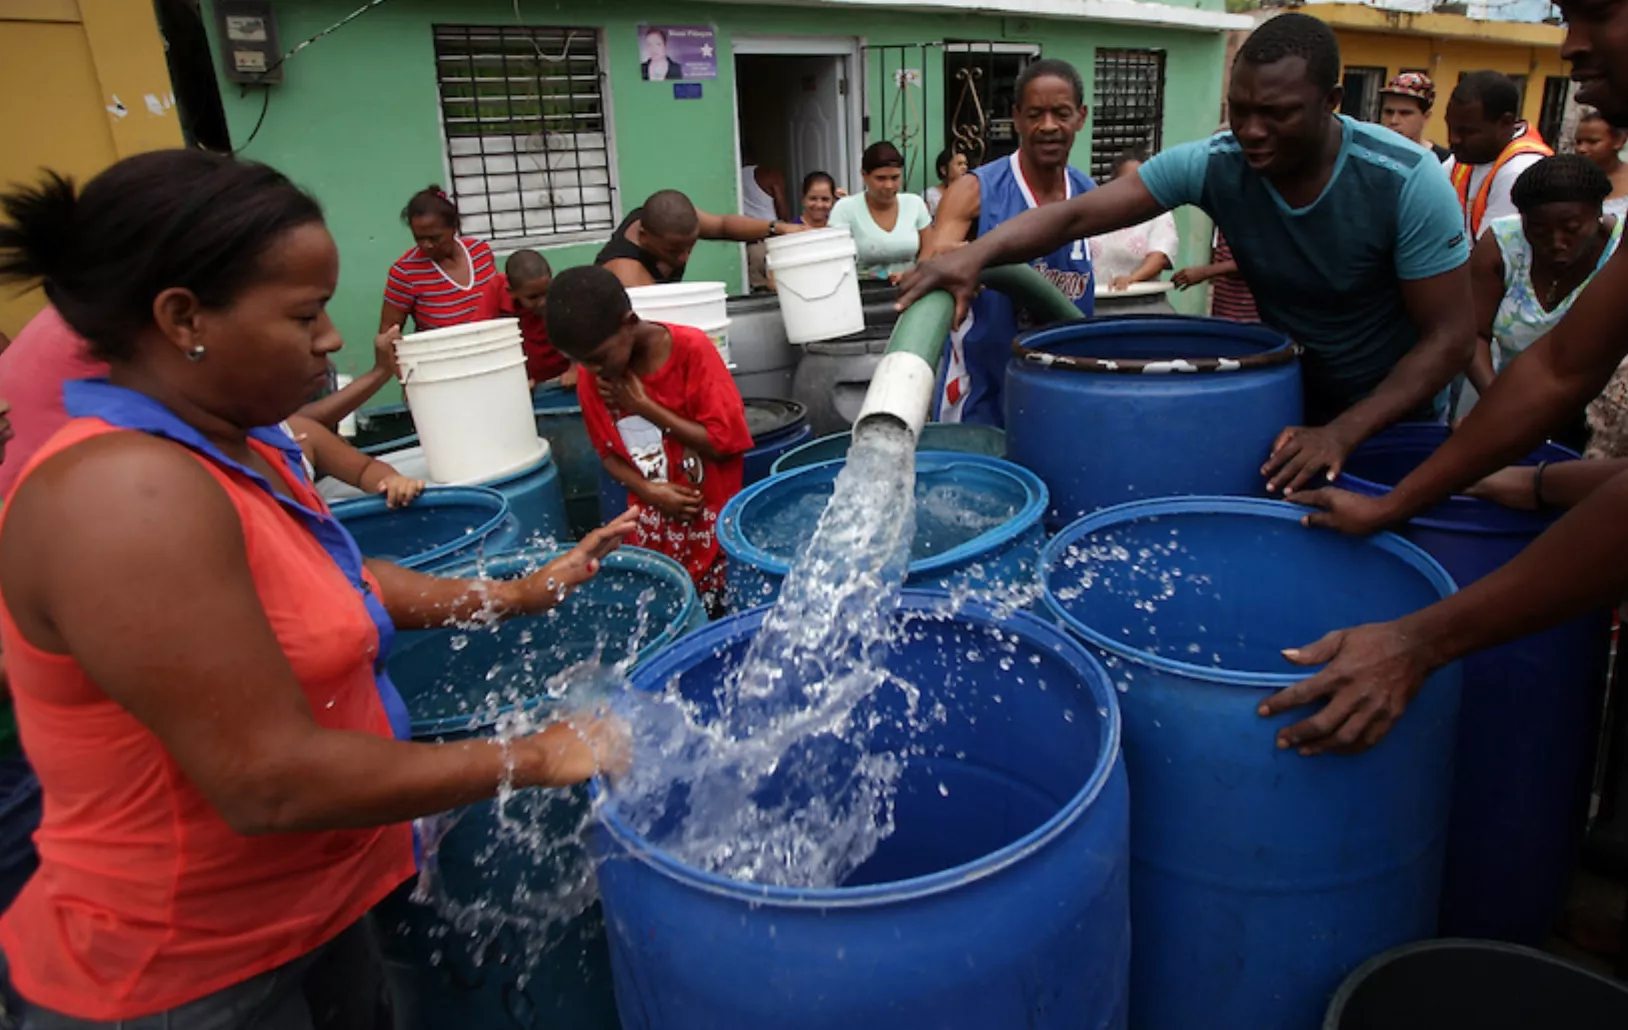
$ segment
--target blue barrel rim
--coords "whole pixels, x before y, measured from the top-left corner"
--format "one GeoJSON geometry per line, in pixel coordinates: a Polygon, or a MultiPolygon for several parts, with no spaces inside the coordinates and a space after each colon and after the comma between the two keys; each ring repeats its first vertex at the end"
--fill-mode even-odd
{"type": "Polygon", "coordinates": [[[1346,976],[1330,999],[1320,1030],[1339,1030],[1339,1023],[1352,999],[1374,973],[1398,961],[1415,955],[1439,951],[1489,952],[1529,959],[1596,982],[1628,997],[1628,984],[1601,974],[1564,958],[1529,946],[1491,939],[1459,937],[1446,937],[1409,942],[1384,951],[1362,962],[1346,976]]]}
{"type": "MultiPolygon", "coordinates": [[[[536,571],[569,553],[573,547],[540,548],[516,547],[487,556],[472,558],[422,571],[439,579],[501,579],[506,571],[524,572],[536,571]]],[[[490,719],[472,720],[469,715],[450,715],[428,720],[411,719],[410,737],[415,741],[464,734],[480,729],[517,710],[533,711],[545,702],[541,696],[529,696],[519,701],[505,704],[493,710],[490,719]]],[[[608,569],[643,571],[658,569],[686,584],[693,584],[685,568],[670,557],[654,551],[624,544],[601,560],[600,576],[608,569]]],[[[668,626],[634,654],[635,664],[688,633],[687,628],[700,608],[699,595],[692,589],[684,591],[684,606],[668,626]]]]}
{"type": "MultiPolygon", "coordinates": [[[[949,592],[905,589],[889,618],[916,613],[966,618],[984,628],[1005,633],[1022,632],[1070,666],[1106,716],[1102,716],[1105,730],[1096,763],[1082,786],[1041,825],[999,849],[957,866],[898,881],[850,888],[792,888],[734,880],[683,863],[634,832],[610,804],[599,806],[598,825],[613,837],[628,855],[683,886],[754,905],[793,909],[853,909],[895,904],[937,895],[1009,869],[1051,843],[1087,814],[1123,763],[1121,715],[1115,690],[1104,667],[1076,640],[1060,628],[1024,611],[999,612],[977,601],[953,602],[949,592]]],[[[773,606],[767,604],[711,623],[664,648],[641,666],[634,677],[664,684],[726,640],[735,640],[744,631],[755,632],[773,606]]],[[[597,803],[606,791],[598,776],[591,783],[591,795],[597,803]]]]}
{"type": "Polygon", "coordinates": [[[1287,335],[1259,323],[1241,323],[1213,317],[1158,314],[1127,314],[1096,317],[1033,330],[1018,336],[1010,345],[1015,366],[1093,374],[1146,375],[1248,372],[1295,363],[1304,349],[1287,335]],[[1216,337],[1259,342],[1264,349],[1255,354],[1226,358],[1194,355],[1178,359],[1106,358],[1052,354],[1046,348],[1085,337],[1112,336],[1118,339],[1160,335],[1176,331],[1194,337],[1216,337]]]}
{"type": "Polygon", "coordinates": [[[390,509],[386,498],[380,495],[364,495],[335,502],[329,507],[333,517],[343,523],[347,518],[366,517],[395,513],[407,509],[473,507],[477,501],[483,506],[495,506],[493,514],[480,526],[454,539],[413,555],[410,564],[402,567],[420,568],[459,553],[475,539],[483,539],[498,530],[511,515],[511,508],[506,498],[497,490],[484,486],[450,486],[430,485],[405,509],[390,509]]]}
{"type": "MultiPolygon", "coordinates": [[[[819,463],[812,462],[789,464],[791,460],[830,440],[846,437],[851,443],[852,429],[844,431],[816,436],[812,439],[787,451],[776,459],[770,470],[770,475],[777,475],[819,463]]],[[[1003,428],[976,423],[954,423],[928,422],[922,429],[935,425],[965,427],[970,430],[985,430],[993,434],[998,434],[1004,444],[1006,434],[1003,428]]],[[[941,447],[921,446],[919,433],[917,453],[942,453],[977,454],[982,452],[949,450],[941,447]]],[[[983,456],[1009,460],[1004,454],[983,456]]]]}
{"type": "MultiPolygon", "coordinates": [[[[1262,517],[1297,523],[1311,510],[1285,502],[1265,499],[1203,495],[1136,500],[1100,510],[1068,524],[1049,541],[1041,555],[1037,573],[1046,610],[1057,616],[1070,632],[1122,660],[1187,679],[1277,692],[1311,677],[1312,670],[1272,673],[1243,671],[1189,663],[1128,646],[1079,621],[1053,595],[1050,576],[1066,548],[1074,545],[1082,535],[1109,527],[1159,516],[1178,515],[1232,514],[1262,517]]],[[[1412,567],[1438,589],[1442,600],[1458,591],[1457,584],[1438,561],[1422,548],[1394,533],[1380,532],[1363,539],[1412,567]]],[[[1307,528],[1305,532],[1333,532],[1307,528]]]]}
{"type": "MultiPolygon", "coordinates": [[[[1529,511],[1504,508],[1490,501],[1455,494],[1408,520],[1407,524],[1435,530],[1485,536],[1535,535],[1543,532],[1558,518],[1559,512],[1529,511]],[[1503,525],[1488,525],[1477,521],[1472,512],[1497,512],[1503,525]]],[[[1447,438],[1452,434],[1447,426],[1437,423],[1408,422],[1396,424],[1370,438],[1352,452],[1353,457],[1368,448],[1371,452],[1388,453],[1409,450],[1424,436],[1447,438]]],[[[1332,485],[1369,497],[1386,497],[1396,487],[1359,477],[1343,469],[1332,485]]],[[[1553,441],[1546,441],[1531,453],[1545,456],[1539,459],[1550,462],[1582,460],[1582,455],[1553,441]]]]}
{"type": "MultiPolygon", "coordinates": [[[[1008,475],[1026,488],[1030,498],[1015,514],[1001,524],[945,552],[908,563],[906,578],[934,575],[1010,545],[1036,526],[1041,526],[1050,504],[1049,489],[1036,474],[1012,461],[968,452],[924,451],[916,454],[918,472],[924,455],[947,464],[967,463],[983,466],[1008,475]]],[[[739,513],[758,495],[794,476],[810,475],[819,470],[834,469],[839,473],[847,458],[842,458],[798,467],[760,481],[744,489],[727,503],[718,520],[716,536],[729,559],[743,561],[768,574],[783,577],[789,574],[792,564],[751,543],[739,528],[739,513]]]]}

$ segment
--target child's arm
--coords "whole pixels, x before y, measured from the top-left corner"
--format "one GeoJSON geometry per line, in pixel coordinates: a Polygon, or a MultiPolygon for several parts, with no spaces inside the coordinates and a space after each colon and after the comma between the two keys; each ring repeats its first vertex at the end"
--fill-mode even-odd
{"type": "Polygon", "coordinates": [[[308,418],[294,414],[288,421],[297,441],[310,457],[319,476],[331,476],[368,494],[384,493],[390,507],[400,507],[410,503],[422,493],[426,483],[399,474],[393,467],[361,452],[324,426],[308,418]]]}
{"type": "Polygon", "coordinates": [[[687,521],[701,514],[702,494],[694,488],[669,482],[654,482],[646,479],[630,462],[613,452],[603,455],[603,463],[614,480],[627,489],[642,503],[658,509],[667,515],[687,521]]]}
{"type": "Polygon", "coordinates": [[[400,327],[391,327],[375,337],[375,366],[346,386],[326,396],[310,402],[299,410],[299,414],[330,429],[336,428],[343,419],[357,410],[386,384],[397,375],[395,344],[401,340],[400,327]]]}
{"type": "Polygon", "coordinates": [[[714,446],[706,428],[699,423],[688,419],[650,399],[638,377],[633,375],[627,375],[612,384],[600,380],[600,391],[606,402],[632,414],[640,415],[674,438],[708,462],[720,462],[734,455],[719,452],[714,446]]]}

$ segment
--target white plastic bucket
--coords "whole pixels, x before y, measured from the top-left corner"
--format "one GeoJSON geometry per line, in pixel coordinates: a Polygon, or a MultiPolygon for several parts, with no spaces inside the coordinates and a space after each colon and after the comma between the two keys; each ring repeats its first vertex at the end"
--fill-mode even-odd
{"type": "Polygon", "coordinates": [[[769,239],[766,265],[774,275],[776,290],[789,341],[794,344],[807,344],[851,335],[865,328],[857,268],[855,243],[846,228],[812,230],[769,239]]]}
{"type": "Polygon", "coordinates": [[[521,338],[518,318],[504,318],[469,323],[405,335],[396,345],[397,358],[413,357],[459,350],[484,343],[513,342],[518,346],[521,338]]]}
{"type": "Polygon", "coordinates": [[[536,461],[539,441],[522,348],[517,333],[510,339],[487,339],[427,354],[399,356],[398,361],[409,407],[425,454],[430,479],[442,483],[480,482],[536,461]]]}
{"type": "Polygon", "coordinates": [[[627,293],[633,309],[642,319],[701,328],[728,323],[726,284],[721,282],[697,282],[665,284],[628,288],[627,293]]]}
{"type": "Polygon", "coordinates": [[[726,318],[715,324],[694,326],[709,337],[718,351],[726,366],[733,368],[734,364],[731,355],[729,340],[729,329],[732,323],[730,319],[726,318]]]}

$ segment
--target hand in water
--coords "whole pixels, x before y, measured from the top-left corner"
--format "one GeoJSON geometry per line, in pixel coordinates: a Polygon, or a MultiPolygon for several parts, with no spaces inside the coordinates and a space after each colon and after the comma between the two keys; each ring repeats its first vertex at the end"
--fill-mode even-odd
{"type": "Polygon", "coordinates": [[[964,319],[979,285],[979,276],[984,268],[972,248],[960,248],[940,255],[919,264],[902,276],[899,286],[899,297],[895,310],[903,311],[916,301],[936,290],[948,290],[955,297],[956,309],[952,325],[960,325],[964,319]]]}
{"type": "Polygon", "coordinates": [[[1508,508],[1520,510],[1537,510],[1539,506],[1536,494],[1537,481],[1535,468],[1514,466],[1496,472],[1468,488],[1465,492],[1468,496],[1484,499],[1508,508]]]}
{"type": "Polygon", "coordinates": [[[1356,754],[1377,744],[1392,728],[1423,685],[1432,667],[1418,642],[1410,637],[1399,621],[1332,632],[1311,646],[1283,651],[1284,657],[1298,666],[1327,665],[1316,675],[1269,697],[1258,707],[1258,715],[1267,718],[1326,697],[1327,703],[1315,715],[1279,730],[1275,740],[1279,749],[1297,748],[1302,756],[1324,753],[1356,754]]]}
{"type": "Polygon", "coordinates": [[[669,482],[652,482],[645,485],[643,499],[668,516],[686,521],[692,520],[700,515],[703,499],[701,492],[691,487],[669,482]]]}
{"type": "Polygon", "coordinates": [[[425,481],[394,473],[381,480],[377,492],[385,495],[389,508],[399,508],[410,504],[421,495],[426,486],[425,481]]]}
{"type": "Polygon", "coordinates": [[[1305,515],[1300,522],[1307,527],[1330,529],[1353,536],[1366,536],[1386,528],[1399,520],[1390,505],[1387,498],[1376,498],[1331,487],[1308,492],[1296,493],[1293,497],[1294,503],[1319,510],[1305,515]]]}
{"type": "Polygon", "coordinates": [[[1281,492],[1286,496],[1304,486],[1321,472],[1330,483],[1339,474],[1345,458],[1354,445],[1332,426],[1315,427],[1291,426],[1281,432],[1274,443],[1271,454],[1261,470],[1262,475],[1268,477],[1267,491],[1281,492]]]}
{"type": "Polygon", "coordinates": [[[573,589],[597,574],[603,558],[616,550],[636,528],[639,509],[633,506],[608,524],[586,535],[571,551],[518,582],[519,599],[516,606],[520,611],[531,614],[548,610],[562,601],[573,589]]]}
{"type": "Polygon", "coordinates": [[[392,377],[398,376],[396,348],[402,337],[401,329],[397,326],[392,326],[376,336],[374,341],[375,359],[375,368],[382,370],[392,377]]]}
{"type": "Polygon", "coordinates": [[[631,765],[631,737],[627,725],[619,719],[591,712],[578,712],[569,715],[538,733],[516,742],[517,747],[523,747],[534,752],[520,760],[536,770],[533,775],[523,777],[528,786],[551,787],[567,787],[600,775],[614,779],[625,774],[631,765]]]}

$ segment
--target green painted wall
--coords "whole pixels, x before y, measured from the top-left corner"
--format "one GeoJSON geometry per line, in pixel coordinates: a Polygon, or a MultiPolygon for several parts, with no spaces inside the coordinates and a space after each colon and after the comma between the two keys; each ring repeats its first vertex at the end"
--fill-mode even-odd
{"type": "MultiPolygon", "coordinates": [[[[521,11],[532,23],[600,28],[605,32],[620,207],[624,213],[657,188],[681,188],[704,210],[732,211],[737,201],[732,64],[728,48],[732,34],[858,36],[871,47],[961,39],[1039,42],[1045,56],[1066,59],[1080,68],[1089,88],[1095,47],[1154,47],[1168,51],[1164,137],[1166,146],[1208,134],[1218,121],[1224,40],[1220,33],[928,12],[842,10],[676,2],[555,0],[520,0],[521,11]],[[678,101],[666,85],[641,82],[635,26],[642,22],[715,25],[721,57],[718,80],[704,82],[702,99],[678,101]]],[[[389,265],[412,244],[398,214],[411,193],[446,178],[434,69],[431,24],[513,24],[513,0],[392,0],[292,57],[264,107],[262,92],[221,82],[232,138],[245,157],[273,164],[313,192],[322,202],[341,251],[341,284],[330,310],[347,341],[338,361],[352,372],[368,365],[389,265]]],[[[354,11],[357,0],[278,0],[273,9],[285,49],[354,11]]],[[[723,280],[739,287],[738,248],[703,242],[692,259],[690,279],[723,280]]],[[[1208,221],[1196,211],[1181,212],[1183,264],[1201,260],[1208,247],[1208,221]]],[[[936,87],[925,108],[925,150],[932,155],[942,146],[943,98],[936,87]]],[[[599,243],[543,248],[557,268],[590,261],[599,243]]],[[[867,95],[876,128],[884,92],[873,82],[867,95]]],[[[1089,165],[1089,133],[1076,144],[1075,165],[1089,165]]],[[[1223,0],[1190,0],[1177,6],[1219,10],[1223,0]]]]}

